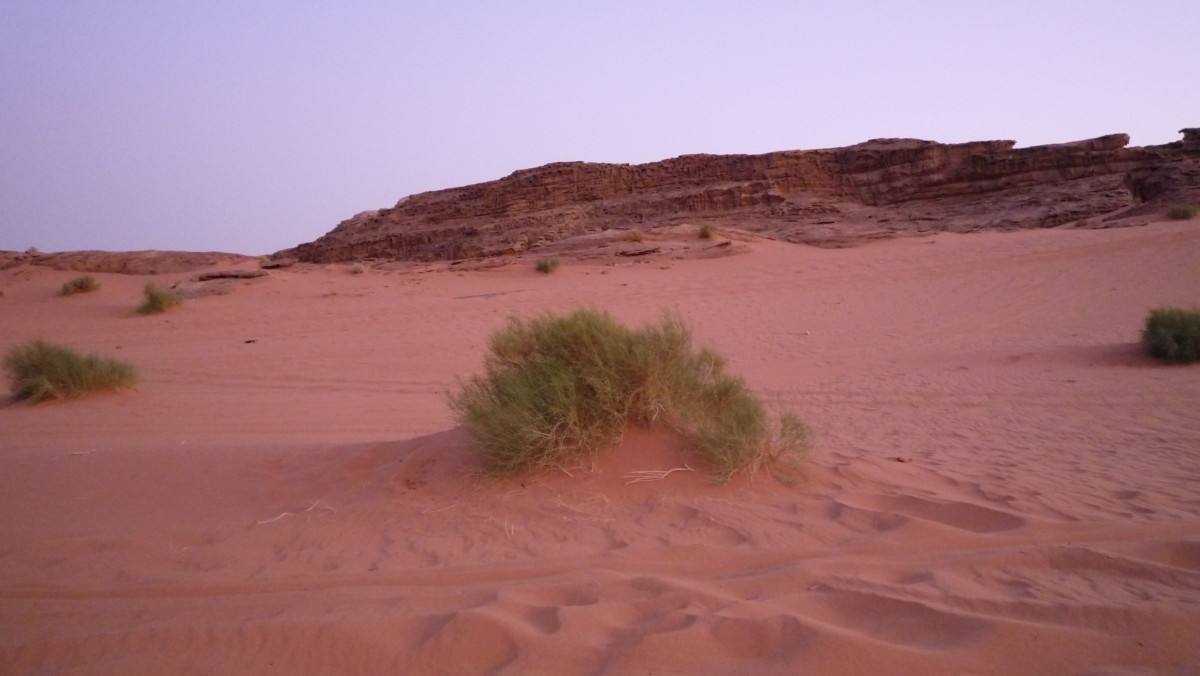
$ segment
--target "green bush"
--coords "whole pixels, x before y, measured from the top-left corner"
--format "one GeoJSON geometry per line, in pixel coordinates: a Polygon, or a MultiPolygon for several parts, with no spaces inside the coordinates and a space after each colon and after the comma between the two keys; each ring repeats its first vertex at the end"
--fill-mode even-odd
{"type": "Polygon", "coordinates": [[[639,330],[627,329],[602,312],[584,309],[562,317],[547,314],[533,319],[510,318],[508,326],[492,336],[483,374],[464,383],[460,392],[451,396],[451,406],[472,437],[487,473],[498,476],[517,475],[555,467],[568,469],[619,443],[627,425],[672,427],[692,443],[700,459],[722,482],[741,470],[768,469],[780,475],[796,468],[796,455],[807,446],[807,428],[793,416],[783,417],[778,437],[771,435],[766,412],[741,379],[724,373],[724,359],[710,350],[691,351],[691,333],[681,320],[671,316],[639,330]]]}
{"type": "Polygon", "coordinates": [[[111,359],[93,355],[82,355],[68,348],[50,343],[40,339],[12,349],[5,355],[4,366],[11,381],[11,392],[18,399],[40,400],[77,396],[92,390],[116,388],[133,385],[136,381],[136,372],[131,366],[111,359]]]}
{"type": "Polygon", "coordinates": [[[716,228],[710,224],[704,224],[699,229],[698,234],[701,239],[712,239],[716,233],[716,228]]]}
{"type": "Polygon", "coordinates": [[[1175,220],[1189,220],[1196,216],[1200,209],[1197,205],[1189,204],[1173,204],[1168,209],[1167,214],[1170,219],[1175,220]]]}
{"type": "Polygon", "coordinates": [[[61,289],[60,295],[67,296],[95,291],[100,288],[99,283],[91,275],[85,275],[73,279],[64,283],[61,289]]]}
{"type": "Polygon", "coordinates": [[[1200,361],[1200,311],[1189,311],[1177,308],[1158,308],[1152,310],[1146,320],[1146,324],[1142,334],[1143,343],[1148,353],[1163,362],[1173,364],[1182,364],[1200,361]]]}
{"type": "Polygon", "coordinates": [[[548,274],[553,272],[560,266],[560,260],[556,257],[540,258],[535,265],[536,269],[539,273],[548,274]]]}
{"type": "Polygon", "coordinates": [[[151,281],[144,286],[144,299],[137,311],[145,315],[162,313],[183,302],[180,296],[172,291],[159,287],[151,281]]]}

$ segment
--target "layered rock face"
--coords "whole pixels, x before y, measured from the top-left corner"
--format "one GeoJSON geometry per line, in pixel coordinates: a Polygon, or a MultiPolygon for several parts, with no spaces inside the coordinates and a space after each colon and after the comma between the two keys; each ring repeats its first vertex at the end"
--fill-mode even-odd
{"type": "Polygon", "coordinates": [[[905,139],[882,139],[838,149],[777,152],[759,155],[692,155],[640,165],[570,162],[519,171],[497,181],[415,195],[401,200],[392,208],[359,213],[319,239],[276,254],[308,262],[334,262],[376,258],[403,260],[459,259],[517,252],[566,238],[612,228],[651,228],[688,222],[734,227],[792,241],[835,247],[910,232],[1047,227],[1117,214],[1142,204],[1147,208],[1165,199],[1200,199],[1200,129],[1185,129],[1183,141],[1159,146],[1128,148],[1128,135],[1116,134],[1084,141],[1016,149],[1013,140],[951,144],[905,139]]]}

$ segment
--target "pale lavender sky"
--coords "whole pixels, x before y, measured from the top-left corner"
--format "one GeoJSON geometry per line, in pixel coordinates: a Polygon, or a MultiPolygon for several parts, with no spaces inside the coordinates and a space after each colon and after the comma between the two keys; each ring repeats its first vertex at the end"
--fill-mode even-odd
{"type": "Polygon", "coordinates": [[[648,162],[691,153],[751,153],[848,145],[878,137],[912,137],[947,142],[1010,138],[1027,147],[1126,131],[1136,146],[1176,141],[1180,127],[1200,126],[1200,0],[690,1],[639,0],[464,2],[189,0],[5,0],[0,6],[0,249],[210,250],[262,254],[310,241],[359,211],[392,205],[405,195],[502,178],[513,171],[556,161],[648,162]]]}

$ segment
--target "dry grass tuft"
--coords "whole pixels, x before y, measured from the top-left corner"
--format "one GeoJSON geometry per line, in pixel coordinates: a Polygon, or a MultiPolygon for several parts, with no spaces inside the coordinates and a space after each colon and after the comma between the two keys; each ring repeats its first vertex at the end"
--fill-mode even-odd
{"type": "Polygon", "coordinates": [[[99,283],[91,275],[87,275],[74,278],[64,283],[59,294],[65,296],[91,292],[100,289],[99,283]]]}
{"type": "Polygon", "coordinates": [[[39,339],[12,349],[5,355],[4,366],[11,381],[11,392],[18,399],[27,399],[33,401],[78,396],[89,391],[130,386],[136,382],[136,373],[132,366],[111,359],[93,355],[82,355],[68,348],[39,339]]]}
{"type": "Polygon", "coordinates": [[[1200,361],[1200,311],[1166,307],[1152,310],[1148,316],[1142,335],[1143,345],[1150,355],[1168,364],[1184,364],[1200,361]]]}
{"type": "Polygon", "coordinates": [[[1170,219],[1175,220],[1190,220],[1200,213],[1200,209],[1197,205],[1180,203],[1181,204],[1173,204],[1168,207],[1167,214],[1170,219]]]}
{"type": "Polygon", "coordinates": [[[144,286],[144,295],[142,304],[138,307],[137,312],[144,315],[157,314],[165,312],[175,306],[182,304],[183,300],[179,295],[172,291],[159,287],[151,281],[144,286]]]}

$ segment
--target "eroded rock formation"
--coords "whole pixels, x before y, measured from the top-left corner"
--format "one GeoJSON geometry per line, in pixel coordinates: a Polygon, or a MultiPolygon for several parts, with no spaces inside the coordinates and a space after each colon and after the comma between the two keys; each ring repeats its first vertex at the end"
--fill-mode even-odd
{"type": "Polygon", "coordinates": [[[24,253],[10,252],[0,252],[0,270],[27,263],[62,270],[97,273],[152,274],[176,273],[196,270],[218,264],[233,264],[251,262],[254,258],[235,254],[215,252],[152,251],[118,252],[86,250],[51,253],[42,253],[32,250],[24,253]]]}
{"type": "Polygon", "coordinates": [[[317,240],[276,254],[308,262],[335,262],[374,258],[412,260],[458,259],[517,252],[566,238],[613,228],[650,228],[693,221],[743,229],[791,241],[834,246],[910,232],[1048,227],[1115,216],[1141,205],[1148,210],[1166,199],[1200,201],[1200,129],[1184,129],[1184,140],[1159,146],[1128,147],[1129,137],[1122,133],[1071,143],[1015,148],[1014,140],[950,144],[907,139],[881,139],[843,148],[748,155],[692,155],[640,165],[570,162],[519,171],[496,181],[409,196],[391,208],[359,213],[317,240]]]}

